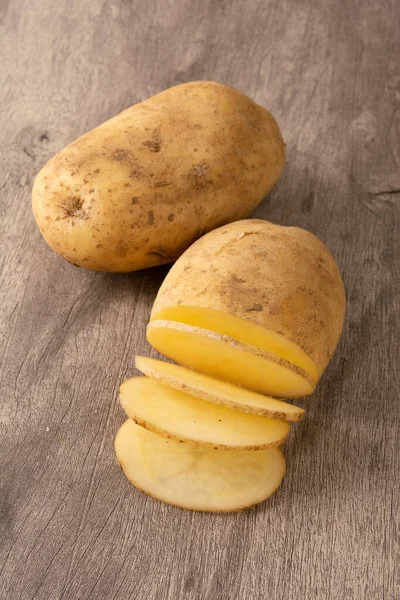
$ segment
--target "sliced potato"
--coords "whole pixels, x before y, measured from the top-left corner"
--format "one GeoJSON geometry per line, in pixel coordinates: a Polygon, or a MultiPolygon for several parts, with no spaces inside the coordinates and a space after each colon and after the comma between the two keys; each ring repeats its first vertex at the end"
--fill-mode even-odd
{"type": "Polygon", "coordinates": [[[205,329],[176,322],[163,320],[155,320],[150,322],[147,328],[147,338],[150,344],[160,352],[180,364],[223,380],[240,385],[254,391],[282,398],[295,398],[310,395],[314,390],[315,382],[306,371],[282,358],[231,338],[205,329]]]}
{"type": "Polygon", "coordinates": [[[262,220],[250,219],[228,224],[208,233],[191,245],[172,267],[159,290],[152,311],[152,319],[169,319],[212,330],[268,351],[272,351],[309,372],[315,380],[320,377],[332,357],[342,332],[346,306],[345,290],[336,262],[324,244],[309,231],[294,227],[284,227],[262,220]],[[252,323],[259,327],[245,327],[243,321],[252,323]]]}
{"type": "Polygon", "coordinates": [[[160,435],[195,444],[212,446],[216,449],[236,449],[257,450],[281,445],[287,437],[290,427],[286,421],[261,417],[237,411],[200,399],[178,390],[166,386],[160,382],[146,377],[135,377],[124,382],[120,388],[120,402],[128,416],[135,420],[139,425],[160,435]]]}
{"type": "Polygon", "coordinates": [[[238,386],[216,379],[181,366],[146,357],[136,356],[136,367],[147,376],[175,389],[208,401],[233,409],[260,416],[291,421],[300,421],[305,413],[304,409],[277,399],[252,392],[238,386]]]}
{"type": "Polygon", "coordinates": [[[243,450],[219,450],[207,449],[191,444],[181,443],[175,440],[164,438],[142,428],[129,419],[118,430],[115,442],[116,455],[127,477],[137,488],[158,499],[170,504],[187,509],[201,511],[229,512],[246,508],[263,501],[273,493],[282,481],[285,471],[285,459],[279,447],[255,452],[243,450]]]}

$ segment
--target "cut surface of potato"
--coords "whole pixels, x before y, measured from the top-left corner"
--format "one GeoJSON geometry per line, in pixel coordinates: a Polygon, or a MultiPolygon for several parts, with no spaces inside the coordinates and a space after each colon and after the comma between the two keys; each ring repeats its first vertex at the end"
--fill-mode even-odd
{"type": "Polygon", "coordinates": [[[282,335],[249,321],[219,310],[193,306],[178,305],[170,306],[152,314],[152,320],[170,320],[184,323],[226,335],[240,341],[254,346],[262,350],[274,353],[306,371],[317,381],[319,377],[318,371],[315,364],[307,354],[293,342],[287,339],[282,335]]]}
{"type": "Polygon", "coordinates": [[[274,398],[255,393],[233,384],[210,377],[206,375],[181,366],[146,357],[136,356],[136,367],[147,376],[175,389],[208,401],[233,409],[261,416],[290,421],[298,421],[302,419],[305,411],[299,407],[274,398]]]}
{"type": "Polygon", "coordinates": [[[187,509],[201,511],[228,512],[247,508],[266,499],[277,489],[283,478],[285,471],[285,459],[281,450],[277,448],[257,451],[235,450],[217,450],[201,448],[192,444],[181,443],[175,440],[161,437],[154,433],[146,430],[128,419],[118,431],[115,442],[116,455],[126,476],[136,487],[153,497],[173,505],[187,509]]]}
{"type": "Polygon", "coordinates": [[[200,399],[178,390],[166,386],[160,382],[146,377],[135,377],[124,382],[120,388],[120,400],[125,412],[141,426],[160,435],[171,438],[200,445],[206,445],[221,449],[235,449],[258,450],[281,445],[287,437],[290,427],[286,421],[262,417],[237,411],[200,399]]]}
{"type": "Polygon", "coordinates": [[[147,338],[150,344],[160,352],[177,363],[217,378],[237,384],[254,391],[281,398],[296,398],[309,395],[314,391],[315,383],[308,373],[296,366],[274,355],[220,334],[196,327],[172,321],[156,320],[150,322],[147,328],[147,338]]]}

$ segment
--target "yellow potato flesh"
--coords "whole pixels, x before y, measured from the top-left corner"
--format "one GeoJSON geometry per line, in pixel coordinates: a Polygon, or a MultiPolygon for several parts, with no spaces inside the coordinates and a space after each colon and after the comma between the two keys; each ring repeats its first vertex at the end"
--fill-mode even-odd
{"type": "Polygon", "coordinates": [[[120,388],[120,398],[121,404],[128,416],[147,429],[164,436],[201,445],[209,445],[215,448],[256,450],[281,445],[287,437],[290,427],[288,423],[282,420],[266,418],[237,411],[191,396],[186,393],[170,388],[155,380],[144,377],[136,377],[125,381],[120,388]]]}
{"type": "Polygon", "coordinates": [[[206,449],[189,443],[183,444],[175,440],[161,437],[140,427],[131,420],[127,420],[118,431],[115,442],[115,446],[117,457],[127,477],[137,488],[158,499],[173,505],[192,510],[203,511],[228,512],[243,509],[263,501],[273,493],[282,481],[285,471],[285,459],[279,447],[259,451],[206,449]]]}
{"type": "Polygon", "coordinates": [[[299,421],[303,417],[305,410],[299,407],[274,398],[252,392],[236,385],[216,379],[181,366],[146,357],[136,356],[136,367],[148,377],[155,379],[168,386],[208,401],[236,410],[261,416],[290,421],[299,421]]]}
{"type": "Polygon", "coordinates": [[[152,315],[152,320],[171,320],[192,325],[229,336],[235,339],[254,346],[265,351],[274,353],[306,371],[317,381],[319,377],[318,371],[314,363],[308,355],[295,344],[281,335],[256,324],[220,310],[191,306],[177,305],[165,308],[152,315]]]}
{"type": "Polygon", "coordinates": [[[308,379],[299,374],[300,368],[293,366],[283,366],[284,360],[275,361],[274,357],[249,345],[207,330],[175,322],[174,321],[151,321],[147,329],[147,338],[150,344],[160,352],[178,363],[211,376],[240,385],[250,390],[282,398],[295,398],[310,395],[313,391],[314,387],[308,379]]]}

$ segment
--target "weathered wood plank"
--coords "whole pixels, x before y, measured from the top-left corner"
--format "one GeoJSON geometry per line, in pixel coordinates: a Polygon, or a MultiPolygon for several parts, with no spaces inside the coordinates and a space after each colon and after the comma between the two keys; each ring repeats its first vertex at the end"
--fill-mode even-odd
{"type": "Polygon", "coordinates": [[[2,148],[0,154],[0,382],[1,388],[0,453],[0,597],[8,600],[77,598],[169,600],[286,599],[395,600],[400,597],[398,492],[400,487],[399,396],[399,309],[400,71],[399,4],[395,0],[322,3],[289,0],[249,1],[175,0],[146,3],[137,1],[5,0],[0,5],[0,79],[2,148]],[[193,79],[214,79],[236,86],[273,111],[281,125],[288,148],[288,162],[281,182],[255,213],[258,217],[309,228],[328,244],[343,272],[350,306],[342,344],[313,398],[304,401],[308,418],[295,428],[285,449],[289,470],[282,487],[270,501],[250,511],[228,516],[189,513],[157,503],[135,491],[123,478],[114,458],[113,437],[123,418],[116,396],[119,383],[133,372],[133,355],[151,353],[145,341],[145,328],[153,300],[167,268],[116,276],[88,272],[64,263],[44,245],[30,212],[30,190],[36,172],[51,155],[85,131],[128,106],[168,86],[193,79]]]}

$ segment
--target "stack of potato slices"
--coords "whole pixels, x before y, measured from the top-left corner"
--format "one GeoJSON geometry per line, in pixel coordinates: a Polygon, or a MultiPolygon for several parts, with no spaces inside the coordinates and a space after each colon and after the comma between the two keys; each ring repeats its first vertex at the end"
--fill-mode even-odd
{"type": "Polygon", "coordinates": [[[207,234],[190,247],[173,266],[161,287],[155,302],[147,332],[147,339],[153,347],[178,364],[137,356],[136,367],[146,376],[129,379],[120,386],[120,401],[129,418],[117,433],[115,445],[118,459],[127,477],[137,488],[165,502],[188,509],[219,512],[239,510],[263,501],[277,489],[285,474],[285,459],[279,447],[287,437],[291,422],[300,421],[305,411],[283,400],[310,395],[332,356],[341,335],[345,312],[345,295],[342,280],[334,259],[324,245],[314,235],[302,229],[276,226],[265,221],[249,220],[230,224],[207,234]]]}

